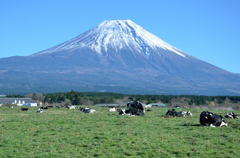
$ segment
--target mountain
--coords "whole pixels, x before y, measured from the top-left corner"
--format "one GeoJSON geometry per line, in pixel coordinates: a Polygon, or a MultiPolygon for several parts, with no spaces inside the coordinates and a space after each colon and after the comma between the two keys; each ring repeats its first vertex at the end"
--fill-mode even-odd
{"type": "Polygon", "coordinates": [[[1,93],[41,93],[71,91],[72,89],[76,91],[105,91],[132,94],[172,94],[217,95],[240,95],[240,74],[235,74],[224,70],[191,56],[172,46],[144,29],[130,20],[113,20],[111,21],[106,21],[70,40],[46,50],[27,56],[17,56],[0,59],[0,89],[1,93]]]}

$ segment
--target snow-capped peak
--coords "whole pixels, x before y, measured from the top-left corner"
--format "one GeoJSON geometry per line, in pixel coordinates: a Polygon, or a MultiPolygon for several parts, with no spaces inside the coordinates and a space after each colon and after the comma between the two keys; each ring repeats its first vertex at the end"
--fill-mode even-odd
{"type": "Polygon", "coordinates": [[[61,50],[68,50],[80,48],[84,47],[88,47],[100,54],[104,51],[107,52],[109,47],[113,48],[117,52],[125,47],[136,50],[140,52],[143,52],[145,56],[149,57],[151,54],[151,50],[157,50],[157,48],[160,48],[174,52],[183,57],[186,57],[180,50],[170,45],[162,40],[156,36],[152,34],[130,20],[107,20],[98,25],[86,32],[66,42],[34,55],[63,51],[61,50]]]}

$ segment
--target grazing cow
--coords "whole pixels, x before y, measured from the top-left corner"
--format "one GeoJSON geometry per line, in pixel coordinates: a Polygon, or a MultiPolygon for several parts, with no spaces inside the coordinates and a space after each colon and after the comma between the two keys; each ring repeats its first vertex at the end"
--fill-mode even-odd
{"type": "Polygon", "coordinates": [[[115,112],[116,111],[115,107],[111,109],[108,110],[111,112],[115,112]]]}
{"type": "Polygon", "coordinates": [[[49,108],[53,108],[55,106],[46,106],[49,108]]]}
{"type": "Polygon", "coordinates": [[[175,117],[177,116],[177,111],[176,113],[175,109],[169,109],[166,114],[167,115],[169,115],[175,117]]]}
{"type": "Polygon", "coordinates": [[[121,115],[133,115],[138,116],[142,115],[140,116],[145,116],[145,111],[142,104],[140,103],[142,102],[136,101],[131,101],[133,102],[128,102],[127,104],[127,108],[129,109],[123,110],[118,110],[120,116],[121,115]]]}
{"type": "Polygon", "coordinates": [[[75,109],[77,107],[75,106],[72,105],[68,106],[68,109],[75,109]]]}
{"type": "Polygon", "coordinates": [[[177,114],[178,117],[193,116],[191,112],[190,111],[186,112],[184,111],[181,111],[177,112],[177,114]]]}
{"type": "Polygon", "coordinates": [[[21,108],[21,111],[29,111],[29,108],[21,108]]]}
{"type": "Polygon", "coordinates": [[[9,108],[13,108],[13,106],[9,106],[9,108]]]}
{"type": "Polygon", "coordinates": [[[238,119],[237,115],[232,112],[228,113],[225,115],[225,119],[226,118],[238,119]]]}
{"type": "Polygon", "coordinates": [[[43,109],[41,108],[37,108],[39,109],[35,112],[38,113],[42,113],[43,111],[43,109]]]}
{"type": "Polygon", "coordinates": [[[45,109],[45,110],[49,108],[47,107],[40,107],[41,109],[45,109]]]}
{"type": "Polygon", "coordinates": [[[219,127],[226,126],[226,127],[228,126],[223,117],[220,115],[215,114],[211,112],[205,111],[203,111],[200,115],[200,122],[202,126],[218,127],[219,125],[219,127]]]}

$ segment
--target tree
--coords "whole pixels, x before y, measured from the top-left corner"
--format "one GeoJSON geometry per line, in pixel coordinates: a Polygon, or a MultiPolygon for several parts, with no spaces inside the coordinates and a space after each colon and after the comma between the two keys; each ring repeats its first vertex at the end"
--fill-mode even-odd
{"type": "Polygon", "coordinates": [[[47,94],[44,99],[44,103],[49,102],[49,96],[47,94]]]}
{"type": "Polygon", "coordinates": [[[43,94],[36,93],[38,94],[33,94],[33,100],[39,101],[43,102],[45,97],[46,96],[41,95],[43,94]]]}
{"type": "Polygon", "coordinates": [[[80,96],[76,95],[72,103],[74,104],[72,105],[80,105],[81,104],[81,100],[80,96]]]}

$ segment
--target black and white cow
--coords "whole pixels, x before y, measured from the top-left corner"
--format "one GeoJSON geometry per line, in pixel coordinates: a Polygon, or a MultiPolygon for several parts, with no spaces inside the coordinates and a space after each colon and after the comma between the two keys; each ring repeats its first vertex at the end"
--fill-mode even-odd
{"type": "Polygon", "coordinates": [[[118,108],[119,115],[130,115],[141,116],[145,116],[145,111],[142,104],[140,103],[142,102],[136,101],[131,101],[133,102],[129,102],[127,103],[127,107],[126,111],[124,108],[123,110],[119,109],[118,108]]]}
{"type": "Polygon", "coordinates": [[[84,113],[96,113],[96,110],[88,108],[85,108],[83,112],[84,113]]]}
{"type": "Polygon", "coordinates": [[[118,109],[119,115],[132,115],[131,112],[131,110],[127,109],[118,109]]]}
{"type": "Polygon", "coordinates": [[[13,108],[13,106],[9,106],[9,108],[13,108]]]}
{"type": "Polygon", "coordinates": [[[75,109],[77,107],[73,105],[71,105],[67,107],[69,108],[67,109],[75,109]]]}
{"type": "Polygon", "coordinates": [[[189,116],[193,116],[191,112],[190,111],[184,112],[186,111],[181,111],[177,112],[177,117],[182,117],[189,116]]]}
{"type": "Polygon", "coordinates": [[[29,108],[21,108],[21,111],[29,111],[29,108]]]}
{"type": "Polygon", "coordinates": [[[84,113],[96,113],[96,110],[88,108],[79,107],[79,110],[83,112],[84,113]]]}
{"type": "Polygon", "coordinates": [[[35,112],[38,113],[42,113],[43,111],[43,109],[41,108],[37,108],[39,109],[35,112]]]}
{"type": "Polygon", "coordinates": [[[78,107],[80,111],[84,111],[85,108],[83,107],[78,107]]]}
{"type": "Polygon", "coordinates": [[[218,127],[219,125],[219,127],[226,126],[227,128],[228,124],[225,121],[223,117],[220,115],[215,114],[211,112],[205,111],[203,111],[200,115],[200,122],[202,126],[218,127]]]}
{"type": "Polygon", "coordinates": [[[227,118],[238,119],[237,115],[235,113],[231,112],[229,114],[228,112],[225,116],[225,118],[227,118]]]}
{"type": "Polygon", "coordinates": [[[176,113],[175,109],[169,109],[166,114],[167,115],[169,115],[175,117],[177,116],[177,111],[176,113]]]}

